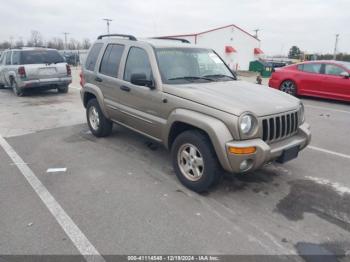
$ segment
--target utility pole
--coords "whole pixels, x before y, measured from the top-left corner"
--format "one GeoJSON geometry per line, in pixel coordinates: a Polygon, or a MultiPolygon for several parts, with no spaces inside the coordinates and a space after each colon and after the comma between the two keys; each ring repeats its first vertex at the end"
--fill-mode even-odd
{"type": "Polygon", "coordinates": [[[114,21],[113,20],[108,18],[105,18],[101,20],[105,20],[107,25],[107,33],[110,34],[110,29],[109,31],[110,26],[110,22],[114,21]]]}
{"type": "Polygon", "coordinates": [[[70,33],[66,32],[63,32],[63,33],[65,37],[65,47],[64,47],[66,51],[67,49],[67,35],[70,33]]]}
{"type": "Polygon", "coordinates": [[[336,34],[336,37],[334,51],[333,60],[336,60],[337,50],[338,42],[339,38],[339,34],[336,34]]]}
{"type": "Polygon", "coordinates": [[[252,31],[256,32],[255,33],[255,38],[259,39],[258,38],[258,33],[260,30],[261,29],[256,29],[252,31]]]}

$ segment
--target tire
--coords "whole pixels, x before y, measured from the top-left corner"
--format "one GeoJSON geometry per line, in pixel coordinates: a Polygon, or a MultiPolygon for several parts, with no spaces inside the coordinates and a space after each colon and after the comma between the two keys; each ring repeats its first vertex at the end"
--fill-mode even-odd
{"type": "Polygon", "coordinates": [[[111,134],[113,125],[112,121],[108,120],[104,115],[99,105],[98,101],[94,98],[94,99],[89,100],[86,108],[86,115],[88,124],[91,131],[94,136],[99,137],[105,137],[111,134]]]}
{"type": "Polygon", "coordinates": [[[207,190],[218,183],[221,177],[223,172],[218,160],[214,149],[211,142],[205,134],[198,130],[190,130],[184,132],[177,136],[172,146],[171,153],[173,166],[177,177],[183,185],[192,190],[199,193],[207,190]]]}
{"type": "Polygon", "coordinates": [[[19,97],[23,96],[23,91],[20,87],[19,88],[17,84],[13,79],[11,82],[11,87],[15,95],[19,97]]]}
{"type": "Polygon", "coordinates": [[[60,93],[68,93],[69,87],[67,86],[62,86],[57,88],[59,94],[60,93]]]}
{"type": "Polygon", "coordinates": [[[297,96],[297,86],[295,82],[291,80],[286,80],[282,82],[280,86],[280,90],[293,96],[297,96]]]}

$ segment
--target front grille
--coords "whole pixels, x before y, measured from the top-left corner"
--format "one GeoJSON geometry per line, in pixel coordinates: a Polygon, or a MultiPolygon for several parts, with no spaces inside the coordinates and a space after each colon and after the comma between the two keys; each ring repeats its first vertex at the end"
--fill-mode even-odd
{"type": "Polygon", "coordinates": [[[291,112],[293,113],[289,113],[267,117],[262,119],[262,130],[263,132],[262,137],[264,141],[269,142],[273,142],[281,140],[295,134],[297,132],[299,120],[298,119],[298,112],[291,112]]]}

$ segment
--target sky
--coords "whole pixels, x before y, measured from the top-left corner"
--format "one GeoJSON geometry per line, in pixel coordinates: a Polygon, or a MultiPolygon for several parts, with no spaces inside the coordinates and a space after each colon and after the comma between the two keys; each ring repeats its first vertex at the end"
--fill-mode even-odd
{"type": "Polygon", "coordinates": [[[338,51],[350,53],[350,0],[242,0],[142,0],[83,0],[0,0],[1,11],[0,22],[0,41],[9,40],[28,39],[32,30],[38,30],[46,41],[54,37],[64,38],[63,32],[69,32],[68,38],[73,38],[80,40],[87,38],[93,41],[97,35],[106,33],[106,23],[101,18],[112,18],[110,32],[132,34],[139,37],[193,33],[199,32],[222,26],[234,24],[253,34],[253,29],[260,28],[259,37],[261,41],[261,47],[267,55],[286,55],[291,45],[297,45],[300,49],[309,53],[332,53],[334,49],[335,35],[340,34],[338,51]]]}

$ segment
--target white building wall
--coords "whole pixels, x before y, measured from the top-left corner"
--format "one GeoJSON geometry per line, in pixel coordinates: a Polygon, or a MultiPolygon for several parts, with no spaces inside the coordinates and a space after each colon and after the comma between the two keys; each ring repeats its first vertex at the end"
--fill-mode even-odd
{"type": "Polygon", "coordinates": [[[239,29],[234,26],[223,28],[204,33],[198,34],[197,36],[193,35],[187,36],[177,36],[188,40],[192,43],[205,47],[214,49],[225,61],[229,65],[231,69],[236,70],[248,70],[250,62],[257,59],[259,57],[254,55],[254,48],[259,48],[260,44],[259,40],[258,40],[239,29]],[[225,51],[225,46],[231,46],[235,48],[237,52],[227,54],[225,51]]]}

